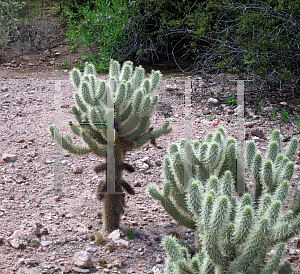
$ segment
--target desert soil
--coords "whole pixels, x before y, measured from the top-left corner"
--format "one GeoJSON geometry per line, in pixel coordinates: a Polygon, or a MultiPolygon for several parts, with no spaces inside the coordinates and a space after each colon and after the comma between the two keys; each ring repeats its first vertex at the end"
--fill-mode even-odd
{"type": "MultiPolygon", "coordinates": [[[[166,256],[160,242],[164,236],[175,230],[179,232],[184,240],[193,245],[194,232],[178,224],[168,216],[159,202],[151,198],[147,192],[147,185],[152,182],[162,188],[164,179],[161,165],[169,144],[185,137],[185,113],[184,100],[185,80],[189,83],[191,78],[169,76],[164,78],[155,92],[161,97],[152,118],[153,128],[159,127],[164,120],[168,119],[173,129],[171,133],[156,140],[158,147],[147,144],[126,156],[126,162],[134,165],[137,171],[133,174],[125,173],[123,178],[134,186],[136,196],[127,195],[125,213],[122,219],[120,238],[128,242],[116,244],[102,230],[101,217],[102,203],[95,198],[95,188],[104,175],[95,174],[93,168],[103,160],[92,154],[77,156],[62,150],[62,172],[63,176],[60,195],[56,192],[54,182],[55,160],[55,142],[49,138],[48,125],[54,124],[56,111],[54,104],[54,97],[57,80],[61,80],[61,92],[62,132],[70,134],[78,144],[82,143],[70,130],[66,122],[75,119],[68,111],[74,103],[73,94],[75,90],[69,80],[68,71],[55,67],[50,69],[42,68],[35,70],[2,66],[0,77],[0,133],[1,147],[0,154],[13,154],[17,157],[10,162],[0,161],[0,273],[144,273],[163,273],[166,256]],[[77,251],[87,251],[91,255],[94,267],[87,270],[80,270],[74,266],[73,257],[77,251]],[[90,239],[90,234],[102,232],[104,239],[98,246],[90,239]],[[13,234],[28,239],[23,243],[18,241],[13,248],[11,241],[13,234]]],[[[197,82],[193,91],[192,112],[192,139],[202,141],[207,133],[215,130],[217,124],[221,124],[230,136],[236,137],[235,117],[236,107],[226,103],[224,98],[236,92],[236,87],[232,81],[226,86],[220,86],[217,77],[213,83],[197,82]],[[219,92],[210,93],[210,87],[219,92]]],[[[245,131],[246,139],[254,139],[257,146],[262,152],[266,151],[271,122],[274,128],[280,128],[286,137],[299,134],[298,130],[290,123],[281,124],[279,115],[273,122],[269,116],[272,108],[266,101],[263,114],[246,100],[245,105],[247,121],[245,131]]],[[[300,270],[300,237],[295,237],[288,243],[283,261],[288,260],[292,262],[295,273],[300,270]]],[[[297,186],[300,177],[298,167],[291,184],[291,195],[297,186]]],[[[299,167],[299,152],[294,160],[299,167]]],[[[99,78],[107,79],[107,75],[98,75],[99,78]]],[[[297,107],[289,106],[293,111],[297,112],[297,107]]]]}

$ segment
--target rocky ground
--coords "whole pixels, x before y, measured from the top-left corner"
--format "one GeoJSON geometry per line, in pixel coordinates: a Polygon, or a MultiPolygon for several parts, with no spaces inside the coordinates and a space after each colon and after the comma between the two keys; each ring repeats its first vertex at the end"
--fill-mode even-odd
{"type": "MultiPolygon", "coordinates": [[[[185,137],[184,83],[192,78],[168,76],[164,78],[156,92],[161,97],[151,122],[154,128],[159,127],[164,119],[168,119],[173,127],[173,132],[156,140],[158,147],[147,144],[140,149],[127,155],[126,162],[133,164],[138,172],[123,174],[127,182],[131,182],[136,192],[135,196],[126,196],[126,206],[120,230],[108,235],[102,231],[101,216],[102,203],[95,199],[95,189],[103,174],[96,175],[92,168],[104,160],[92,155],[78,156],[62,151],[62,173],[61,192],[57,194],[56,189],[61,187],[54,184],[55,161],[54,156],[55,150],[54,141],[48,137],[48,126],[55,122],[54,96],[57,80],[61,80],[62,122],[62,132],[71,133],[66,122],[75,118],[67,112],[74,103],[73,95],[74,89],[68,79],[68,72],[57,68],[47,69],[43,67],[35,71],[7,66],[2,66],[0,77],[0,134],[2,159],[0,165],[0,273],[138,273],[163,273],[165,254],[160,243],[163,237],[176,229],[181,235],[183,239],[193,245],[194,232],[179,225],[165,213],[163,207],[147,193],[147,185],[154,182],[161,188],[163,183],[162,166],[163,158],[170,143],[185,137]],[[91,236],[100,232],[104,238],[97,245],[91,236]]],[[[236,89],[233,82],[225,86],[220,86],[219,80],[209,83],[198,81],[193,91],[192,112],[192,139],[202,140],[207,133],[214,130],[217,124],[223,125],[229,135],[236,137],[235,122],[236,105],[227,104],[224,98],[234,93],[236,89]]],[[[247,139],[254,139],[260,150],[266,152],[270,127],[281,129],[285,139],[294,135],[299,136],[299,131],[290,123],[282,123],[279,113],[273,121],[269,118],[273,107],[266,101],[263,108],[257,108],[246,98],[245,105],[246,113],[245,134],[247,139]]],[[[284,260],[292,261],[294,273],[300,272],[300,237],[294,237],[287,246],[284,260]]],[[[297,167],[292,184],[292,190],[296,189],[300,176],[297,167]]],[[[299,115],[298,107],[289,104],[290,110],[299,115]]],[[[286,106],[286,102],[283,98],[277,106],[286,106]]],[[[299,153],[294,161],[299,167],[299,153]]],[[[101,79],[106,79],[107,75],[98,75],[101,79]]]]}

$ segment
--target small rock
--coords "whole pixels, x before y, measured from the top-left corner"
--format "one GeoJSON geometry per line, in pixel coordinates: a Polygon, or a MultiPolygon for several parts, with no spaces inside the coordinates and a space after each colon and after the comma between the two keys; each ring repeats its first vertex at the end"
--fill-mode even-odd
{"type": "Polygon", "coordinates": [[[57,203],[63,196],[64,195],[60,194],[56,196],[55,195],[54,199],[57,203]]]}
{"type": "Polygon", "coordinates": [[[153,236],[152,234],[152,238],[156,241],[157,241],[157,242],[161,240],[160,236],[155,234],[153,236]]]}
{"type": "Polygon", "coordinates": [[[119,240],[117,240],[116,243],[120,246],[127,248],[129,248],[129,242],[125,240],[121,239],[119,240]]]}
{"type": "MultiPolygon", "coordinates": [[[[77,267],[72,267],[72,271],[74,271],[76,273],[90,273],[90,270],[88,269],[84,269],[77,267]]],[[[69,272],[64,272],[67,273],[69,272]]]]}
{"type": "Polygon", "coordinates": [[[175,84],[174,86],[170,85],[166,85],[166,91],[170,91],[177,90],[177,86],[175,84]]]}
{"type": "Polygon", "coordinates": [[[143,158],[139,161],[141,161],[148,164],[150,163],[149,160],[149,156],[148,158],[147,156],[143,158]]]}
{"type": "Polygon", "coordinates": [[[83,233],[88,233],[89,232],[88,228],[84,227],[80,227],[77,229],[78,233],[82,234],[83,233]]]}
{"type": "Polygon", "coordinates": [[[42,241],[40,242],[41,246],[43,246],[44,247],[52,245],[52,241],[42,241]]]}
{"type": "Polygon", "coordinates": [[[263,108],[265,112],[270,112],[274,109],[271,107],[265,107],[263,108]]]}
{"type": "Polygon", "coordinates": [[[112,266],[117,268],[121,268],[123,266],[121,260],[117,259],[118,260],[113,261],[112,266]]]}
{"type": "Polygon", "coordinates": [[[136,187],[141,187],[142,186],[141,182],[135,182],[134,185],[136,187]]]}
{"type": "Polygon", "coordinates": [[[38,263],[33,259],[31,258],[27,258],[26,260],[25,258],[25,265],[30,266],[34,266],[38,263]]]}
{"type": "Polygon", "coordinates": [[[9,237],[8,241],[10,245],[16,249],[21,249],[26,247],[27,243],[27,241],[25,239],[26,236],[25,231],[21,230],[16,230],[11,237],[9,237]]]}
{"type": "Polygon", "coordinates": [[[92,253],[97,251],[97,248],[93,247],[89,247],[85,250],[88,252],[92,252],[92,253]]]}
{"type": "Polygon", "coordinates": [[[126,273],[129,274],[136,274],[136,273],[133,269],[129,269],[129,271],[128,269],[126,273]]]}
{"type": "Polygon", "coordinates": [[[215,98],[209,98],[207,102],[209,103],[207,104],[214,104],[215,105],[220,104],[219,100],[215,98]]]}
{"type": "Polygon", "coordinates": [[[28,66],[34,66],[34,64],[32,63],[28,63],[28,66]]]}
{"type": "Polygon", "coordinates": [[[109,242],[105,247],[106,250],[110,252],[113,252],[116,248],[116,244],[113,242],[109,242]]]}
{"type": "Polygon", "coordinates": [[[1,91],[7,92],[5,91],[8,91],[8,87],[3,87],[2,86],[1,91]]]}
{"type": "Polygon", "coordinates": [[[108,235],[108,238],[113,241],[115,242],[116,241],[120,239],[121,235],[121,231],[118,229],[116,230],[115,230],[108,235]]]}
{"type": "Polygon", "coordinates": [[[54,65],[55,63],[53,60],[49,62],[51,64],[49,65],[54,65]]]}
{"type": "Polygon", "coordinates": [[[82,268],[89,268],[93,267],[93,263],[91,255],[86,251],[80,251],[76,253],[73,258],[74,264],[76,266],[82,268]]]}
{"type": "Polygon", "coordinates": [[[156,258],[155,262],[156,264],[160,264],[164,262],[164,261],[161,255],[158,255],[156,258]]]}
{"type": "Polygon", "coordinates": [[[157,166],[161,166],[162,165],[162,161],[160,160],[156,160],[155,163],[157,166]]]}
{"type": "Polygon", "coordinates": [[[251,134],[252,136],[256,136],[260,138],[263,138],[264,137],[264,133],[261,129],[257,128],[253,128],[252,130],[251,128],[251,134]]]}
{"type": "Polygon", "coordinates": [[[3,154],[1,160],[5,162],[14,162],[18,159],[17,155],[11,154],[3,154]]]}
{"type": "Polygon", "coordinates": [[[81,167],[73,167],[72,172],[72,173],[77,174],[81,174],[83,171],[83,167],[79,166],[81,167]]]}
{"type": "Polygon", "coordinates": [[[40,232],[41,232],[41,235],[48,235],[49,233],[47,228],[42,228],[40,232]]]}
{"type": "Polygon", "coordinates": [[[22,174],[19,174],[19,176],[22,180],[26,180],[27,179],[26,175],[22,174]]]}
{"type": "Polygon", "coordinates": [[[53,160],[47,160],[46,159],[45,164],[50,164],[56,162],[53,160]]]}
{"type": "Polygon", "coordinates": [[[253,123],[251,122],[246,122],[245,124],[245,128],[252,128],[253,127],[253,123]]]}
{"type": "Polygon", "coordinates": [[[296,249],[291,249],[289,252],[290,255],[297,255],[298,253],[296,249]]]}
{"type": "Polygon", "coordinates": [[[139,160],[138,159],[135,163],[136,167],[140,169],[146,170],[149,169],[149,165],[139,160]]]}
{"type": "Polygon", "coordinates": [[[20,140],[19,138],[17,142],[20,143],[24,143],[26,141],[22,138],[20,138],[20,140]]]}
{"type": "Polygon", "coordinates": [[[68,160],[62,160],[62,165],[66,165],[68,162],[68,160]]]}
{"type": "Polygon", "coordinates": [[[24,258],[20,258],[18,261],[18,265],[22,265],[25,264],[25,259],[24,258]]]}
{"type": "Polygon", "coordinates": [[[77,216],[73,213],[67,213],[65,217],[66,218],[74,218],[77,216]]]}
{"type": "Polygon", "coordinates": [[[152,269],[152,273],[155,274],[162,274],[161,270],[156,266],[155,265],[152,269]]]}

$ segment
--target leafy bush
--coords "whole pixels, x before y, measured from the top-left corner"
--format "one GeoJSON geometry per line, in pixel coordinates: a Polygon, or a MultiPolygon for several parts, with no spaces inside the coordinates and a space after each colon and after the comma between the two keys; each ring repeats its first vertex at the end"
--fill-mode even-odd
{"type": "Polygon", "coordinates": [[[108,69],[109,61],[111,58],[122,61],[118,53],[120,52],[126,41],[126,34],[124,30],[129,18],[129,8],[124,0],[116,0],[112,1],[104,0],[96,0],[91,2],[92,5],[81,6],[77,6],[80,17],[71,11],[67,11],[68,19],[68,30],[66,34],[68,42],[72,49],[74,50],[83,45],[87,46],[87,51],[82,54],[84,61],[93,62],[97,72],[106,72],[108,69]]]}
{"type": "Polygon", "coordinates": [[[221,1],[217,0],[197,1],[173,1],[169,0],[157,1],[139,0],[136,4],[136,12],[140,15],[138,29],[134,28],[138,35],[129,37],[131,46],[136,48],[136,60],[145,60],[154,62],[164,60],[172,61],[182,70],[195,71],[204,75],[207,74],[224,72],[237,74],[243,77],[255,78],[254,84],[260,89],[271,89],[292,90],[299,89],[299,68],[300,58],[298,52],[298,43],[300,35],[299,13],[300,1],[290,1],[286,0],[276,1],[267,0],[263,1],[251,0],[238,1],[234,0],[221,1]]]}
{"type": "Polygon", "coordinates": [[[14,36],[15,37],[19,35],[18,25],[19,21],[18,15],[19,17],[19,12],[25,7],[26,3],[23,1],[0,0],[0,38],[1,36],[0,43],[0,50],[4,50],[6,49],[8,44],[14,40],[14,36]]]}

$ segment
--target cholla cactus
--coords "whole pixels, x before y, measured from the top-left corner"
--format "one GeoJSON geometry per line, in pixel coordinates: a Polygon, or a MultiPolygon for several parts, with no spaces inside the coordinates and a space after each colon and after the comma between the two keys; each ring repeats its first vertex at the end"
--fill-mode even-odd
{"type": "Polygon", "coordinates": [[[282,143],[280,138],[280,134],[279,130],[273,130],[270,136],[270,141],[267,153],[265,157],[264,162],[260,152],[256,152],[255,142],[251,140],[247,144],[246,153],[247,165],[252,177],[252,179],[255,185],[255,202],[256,204],[263,191],[263,188],[265,192],[273,193],[280,182],[284,180],[290,181],[294,172],[294,163],[290,161],[295,154],[298,148],[298,141],[295,137],[291,140],[284,155],[282,151],[282,143]]]}
{"type": "Polygon", "coordinates": [[[166,180],[164,184],[162,195],[154,184],[150,184],[148,188],[150,195],[154,198],[160,200],[167,212],[177,221],[184,226],[195,229],[196,225],[195,221],[189,211],[186,195],[189,179],[193,178],[201,181],[204,186],[211,175],[218,177],[224,174],[225,170],[230,170],[232,174],[236,174],[236,146],[234,138],[228,138],[223,128],[219,126],[215,134],[209,133],[202,144],[195,140],[192,145],[183,139],[178,143],[170,143],[168,155],[164,159],[164,163],[163,167],[166,180]],[[191,168],[191,174],[184,174],[186,166],[191,168]],[[190,152],[190,157],[186,154],[190,152]],[[190,158],[191,162],[188,161],[190,158]]]}
{"type": "Polygon", "coordinates": [[[202,274],[211,273],[223,274],[232,273],[252,273],[271,274],[277,271],[281,273],[290,273],[290,268],[289,262],[279,269],[279,264],[287,241],[299,233],[300,229],[300,188],[295,192],[293,201],[289,209],[285,212],[283,211],[289,192],[289,183],[294,171],[293,162],[290,161],[298,149],[298,141],[295,137],[290,142],[285,155],[281,154],[281,144],[279,132],[274,130],[271,135],[269,148],[264,161],[255,150],[255,145],[250,141],[247,145],[247,163],[253,177],[260,181],[254,185],[261,187],[260,196],[256,190],[254,195],[247,193],[237,200],[234,186],[235,180],[230,170],[218,176],[211,175],[205,185],[198,179],[190,178],[188,190],[185,194],[189,212],[196,225],[196,234],[200,242],[198,253],[192,257],[189,253],[187,248],[181,244],[173,236],[166,236],[163,240],[163,245],[168,254],[166,262],[166,274],[177,273],[202,274]],[[275,254],[267,258],[267,253],[275,247],[275,254]],[[254,159],[260,159],[261,164],[257,165],[254,159]],[[253,174],[255,169],[258,174],[253,174]]]}
{"type": "MultiPolygon", "coordinates": [[[[144,144],[151,139],[152,143],[155,143],[155,138],[168,133],[172,130],[168,121],[165,121],[159,129],[152,131],[149,127],[151,123],[150,118],[155,108],[158,99],[158,95],[150,96],[158,85],[161,75],[159,71],[152,71],[149,79],[144,79],[145,73],[144,69],[140,66],[133,71],[133,64],[129,61],[124,63],[121,70],[120,65],[117,61],[111,61],[109,69],[109,74],[110,78],[107,82],[96,78],[94,66],[91,64],[86,64],[83,76],[75,67],[70,74],[70,78],[77,91],[74,96],[77,104],[71,107],[70,112],[75,115],[80,127],[69,121],[72,131],[83,139],[87,146],[79,146],[73,143],[69,135],[61,136],[55,124],[49,127],[51,139],[55,137],[60,140],[63,148],[75,154],[85,154],[91,152],[101,157],[106,157],[107,149],[107,118],[108,112],[114,111],[115,135],[114,145],[115,163],[115,188],[116,192],[123,192],[123,188],[130,194],[134,194],[134,191],[130,185],[122,179],[122,173],[124,169],[133,172],[134,168],[130,165],[124,162],[126,152],[139,148],[144,144]],[[110,108],[109,100],[114,107],[110,108]]],[[[120,219],[123,209],[125,203],[124,194],[107,194],[103,195],[107,188],[107,182],[101,182],[98,187],[97,195],[99,199],[104,198],[103,220],[106,231],[110,231],[119,228],[120,219]]],[[[107,169],[106,163],[95,167],[96,173],[107,169]]]]}

